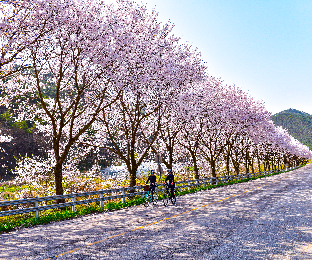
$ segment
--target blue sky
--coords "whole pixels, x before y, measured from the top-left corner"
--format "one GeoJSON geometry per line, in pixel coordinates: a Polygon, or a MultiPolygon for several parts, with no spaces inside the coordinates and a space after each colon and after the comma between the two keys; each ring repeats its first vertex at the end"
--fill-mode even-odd
{"type": "Polygon", "coordinates": [[[169,19],[175,24],[174,33],[182,38],[183,43],[187,41],[202,52],[203,60],[208,64],[208,73],[216,77],[221,77],[226,84],[234,84],[250,94],[249,95],[259,100],[263,100],[268,111],[275,113],[290,108],[297,109],[312,114],[312,33],[312,1],[262,0],[251,0],[247,1],[233,0],[196,0],[192,1],[182,0],[146,0],[141,3],[148,5],[148,9],[155,8],[159,13],[159,20],[166,23],[169,19]]]}
{"type": "MultiPolygon", "coordinates": [[[[182,41],[190,43],[201,51],[203,59],[208,66],[208,73],[213,76],[222,78],[227,85],[235,84],[257,100],[263,100],[268,111],[274,114],[287,109],[292,108],[312,114],[312,0],[192,0],[145,0],[136,2],[146,5],[149,10],[154,9],[159,12],[159,21],[164,22],[171,22],[175,24],[174,35],[181,37],[182,41]]],[[[106,0],[106,2],[114,2],[114,0],[106,0]]]]}

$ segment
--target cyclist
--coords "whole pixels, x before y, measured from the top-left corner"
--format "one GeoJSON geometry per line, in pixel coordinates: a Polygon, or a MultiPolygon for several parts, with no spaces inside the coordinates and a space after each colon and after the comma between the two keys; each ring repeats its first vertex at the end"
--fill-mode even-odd
{"type": "Polygon", "coordinates": [[[172,189],[171,190],[171,195],[169,196],[174,197],[174,193],[175,185],[174,176],[171,169],[169,169],[167,170],[168,174],[165,180],[165,185],[167,182],[168,188],[172,189]]]}
{"type": "Polygon", "coordinates": [[[156,184],[156,180],[155,171],[153,170],[152,169],[149,177],[147,181],[146,182],[147,185],[149,181],[150,182],[149,191],[151,193],[152,197],[153,200],[153,194],[155,190],[156,184]]]}

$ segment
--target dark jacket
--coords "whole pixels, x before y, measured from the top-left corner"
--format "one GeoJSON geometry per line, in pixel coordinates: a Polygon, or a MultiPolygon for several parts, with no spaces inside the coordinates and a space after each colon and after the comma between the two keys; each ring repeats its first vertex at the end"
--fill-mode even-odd
{"type": "Polygon", "coordinates": [[[147,181],[146,180],[146,185],[150,180],[150,183],[151,185],[156,183],[156,176],[154,175],[150,175],[147,181]]]}
{"type": "Polygon", "coordinates": [[[174,185],[175,184],[174,179],[174,175],[172,174],[168,174],[165,180],[166,183],[168,180],[169,184],[170,185],[174,185]]]}

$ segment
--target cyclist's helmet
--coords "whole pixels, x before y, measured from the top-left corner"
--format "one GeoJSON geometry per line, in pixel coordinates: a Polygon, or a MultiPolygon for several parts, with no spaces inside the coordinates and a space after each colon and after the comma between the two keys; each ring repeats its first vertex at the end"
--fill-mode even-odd
{"type": "Polygon", "coordinates": [[[152,169],[150,173],[152,174],[155,174],[155,171],[153,170],[152,169]]]}
{"type": "Polygon", "coordinates": [[[170,174],[172,173],[172,169],[168,169],[167,171],[169,175],[170,174]]]}

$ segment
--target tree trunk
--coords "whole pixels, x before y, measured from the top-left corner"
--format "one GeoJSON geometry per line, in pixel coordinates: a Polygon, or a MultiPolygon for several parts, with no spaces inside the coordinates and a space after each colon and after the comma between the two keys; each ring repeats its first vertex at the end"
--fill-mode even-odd
{"type": "Polygon", "coordinates": [[[261,172],[261,166],[259,157],[257,156],[258,172],[261,172]]]}
{"type": "Polygon", "coordinates": [[[136,186],[136,176],[137,168],[136,167],[132,168],[130,171],[129,169],[130,179],[130,187],[136,186]]]}
{"type": "Polygon", "coordinates": [[[233,162],[233,164],[235,171],[236,175],[239,175],[239,163],[235,162],[233,162]]]}
{"type": "MultiPolygon", "coordinates": [[[[56,191],[55,189],[56,195],[63,195],[62,177],[62,164],[58,162],[54,168],[54,173],[55,179],[56,191]]],[[[56,201],[59,205],[59,203],[64,203],[65,201],[65,199],[59,199],[56,201]]]]}
{"type": "Polygon", "coordinates": [[[170,166],[167,168],[172,170],[173,166],[173,147],[171,147],[171,149],[169,151],[169,162],[168,166],[170,166]]]}
{"type": "Polygon", "coordinates": [[[212,173],[212,177],[216,177],[216,168],[215,161],[211,161],[211,167],[212,173]]]}
{"type": "Polygon", "coordinates": [[[247,152],[245,160],[245,164],[246,174],[249,174],[249,169],[248,158],[248,154],[247,152]]]}
{"type": "Polygon", "coordinates": [[[245,166],[245,173],[247,176],[248,179],[249,177],[249,165],[247,161],[247,164],[245,166]]]}
{"type": "MultiPolygon", "coordinates": [[[[234,156],[232,154],[231,157],[232,164],[234,168],[235,174],[238,175],[239,175],[239,162],[235,160],[234,156]]],[[[236,157],[237,159],[237,156],[236,157]]]]}
{"type": "Polygon", "coordinates": [[[252,157],[251,160],[251,167],[253,168],[251,168],[253,175],[255,173],[254,166],[254,157],[252,157]]]}
{"type": "Polygon", "coordinates": [[[195,179],[199,179],[199,168],[198,168],[196,159],[195,158],[194,165],[194,177],[195,179]]]}
{"type": "Polygon", "coordinates": [[[289,168],[289,160],[285,155],[284,158],[284,168],[289,168]]]}
{"type": "Polygon", "coordinates": [[[226,169],[227,175],[230,175],[230,166],[229,168],[230,161],[230,157],[229,152],[227,152],[226,159],[226,169]]]}
{"type": "Polygon", "coordinates": [[[194,167],[194,177],[195,179],[199,179],[199,170],[197,165],[197,161],[195,153],[191,153],[192,158],[194,167]]]}

